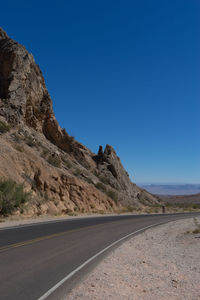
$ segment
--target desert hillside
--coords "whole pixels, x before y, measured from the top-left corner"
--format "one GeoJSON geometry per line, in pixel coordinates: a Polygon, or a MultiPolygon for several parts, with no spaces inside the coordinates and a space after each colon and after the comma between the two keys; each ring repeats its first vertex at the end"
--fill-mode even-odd
{"type": "MultiPolygon", "coordinates": [[[[19,184],[23,184],[26,191],[32,195],[25,206],[15,205],[14,213],[27,215],[54,214],[69,214],[91,212],[112,212],[124,207],[132,207],[141,208],[145,206],[159,205],[159,200],[154,196],[136,186],[129,178],[128,174],[121,164],[120,160],[112,146],[106,145],[104,150],[101,145],[97,154],[92,153],[89,149],[77,141],[59,126],[53,111],[51,98],[46,88],[44,79],[39,67],[35,62],[33,56],[21,45],[9,37],[4,31],[0,28],[0,177],[8,180],[12,180],[19,184]]],[[[0,208],[0,214],[2,213],[1,208],[2,202],[0,208]]]]}

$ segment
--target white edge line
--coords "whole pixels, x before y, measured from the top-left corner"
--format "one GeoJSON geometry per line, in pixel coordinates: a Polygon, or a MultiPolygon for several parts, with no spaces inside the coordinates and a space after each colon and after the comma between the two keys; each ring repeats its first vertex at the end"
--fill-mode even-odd
{"type": "Polygon", "coordinates": [[[142,228],[127,235],[126,235],[123,237],[112,243],[87,260],[82,264],[71,272],[65,277],[55,285],[39,298],[37,299],[40,300],[44,300],[48,298],[53,292],[68,280],[79,271],[96,258],[118,243],[131,236],[137,233],[145,230],[149,228],[154,227],[158,225],[164,224],[167,222],[162,222],[160,223],[152,224],[152,225],[142,228]]]}

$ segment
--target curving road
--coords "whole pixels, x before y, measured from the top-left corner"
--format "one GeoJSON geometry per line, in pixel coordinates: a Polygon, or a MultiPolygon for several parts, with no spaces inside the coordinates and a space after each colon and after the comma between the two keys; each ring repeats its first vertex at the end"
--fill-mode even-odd
{"type": "Polygon", "coordinates": [[[132,235],[133,235],[150,226],[187,217],[195,216],[195,214],[168,214],[164,215],[133,215],[111,216],[82,218],[49,222],[2,229],[0,231],[0,300],[8,300],[59,299],[71,289],[111,248],[110,245],[115,246],[118,239],[122,241],[132,235]],[[99,251],[101,255],[95,256],[99,251]]]}

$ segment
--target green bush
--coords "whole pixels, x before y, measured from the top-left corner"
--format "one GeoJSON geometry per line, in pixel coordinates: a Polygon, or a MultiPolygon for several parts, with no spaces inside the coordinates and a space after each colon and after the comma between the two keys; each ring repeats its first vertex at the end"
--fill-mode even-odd
{"type": "Polygon", "coordinates": [[[109,196],[117,205],[118,199],[117,193],[111,190],[110,190],[106,192],[107,196],[109,196]]]}
{"type": "Polygon", "coordinates": [[[61,161],[59,157],[50,155],[47,160],[49,164],[50,163],[52,166],[60,168],[61,166],[61,161]]]}
{"type": "Polygon", "coordinates": [[[6,216],[10,214],[18,208],[22,209],[23,205],[28,201],[29,201],[31,197],[31,193],[29,192],[24,191],[24,188],[23,184],[18,184],[14,181],[10,179],[0,179],[0,214],[4,216],[6,216]]]}
{"type": "Polygon", "coordinates": [[[4,122],[2,121],[0,121],[0,133],[5,133],[9,131],[10,130],[10,126],[4,122]]]}
{"type": "Polygon", "coordinates": [[[100,182],[99,182],[95,184],[95,187],[105,193],[106,191],[106,187],[104,186],[105,185],[100,182]]]}

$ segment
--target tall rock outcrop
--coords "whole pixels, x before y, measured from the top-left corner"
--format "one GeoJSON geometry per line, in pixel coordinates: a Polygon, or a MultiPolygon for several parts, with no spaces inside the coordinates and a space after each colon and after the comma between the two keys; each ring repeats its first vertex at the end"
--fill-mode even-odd
{"type": "Polygon", "coordinates": [[[0,28],[0,100],[1,98],[0,107],[0,116],[5,117],[8,122],[15,126],[16,124],[24,123],[39,132],[41,132],[53,143],[66,152],[72,152],[72,138],[65,132],[67,131],[61,129],[55,117],[52,106],[52,101],[46,88],[43,76],[39,67],[35,62],[33,56],[21,45],[8,37],[6,33],[0,28]]]}
{"type": "Polygon", "coordinates": [[[129,175],[123,166],[120,160],[112,146],[108,145],[107,144],[103,152],[103,146],[99,146],[99,150],[97,155],[92,158],[97,162],[97,167],[101,175],[102,180],[107,183],[118,192],[118,196],[122,204],[129,205],[136,205],[139,201],[149,203],[154,202],[155,198],[151,195],[145,191],[139,188],[130,180],[129,175]]]}
{"type": "MultiPolygon", "coordinates": [[[[96,195],[100,195],[104,194],[106,198],[101,200],[105,204],[101,207],[110,207],[111,211],[117,205],[139,205],[157,203],[157,199],[148,193],[138,188],[135,184],[130,181],[128,174],[124,169],[115,151],[111,146],[107,145],[104,151],[102,147],[100,147],[97,155],[91,152],[88,148],[81,144],[68,134],[65,129],[60,127],[55,117],[52,106],[52,101],[45,85],[45,82],[39,66],[35,63],[33,56],[21,45],[12,39],[0,27],[0,121],[6,123],[12,128],[11,133],[4,136],[0,136],[1,140],[7,143],[20,143],[20,146],[25,143],[33,148],[26,151],[34,151],[35,163],[31,161],[33,172],[30,171],[29,182],[32,189],[33,187],[33,182],[40,178],[36,174],[40,174],[42,184],[36,188],[48,194],[49,198],[53,195],[54,198],[63,198],[65,194],[64,184],[62,179],[58,179],[58,185],[62,191],[60,193],[58,188],[50,188],[48,182],[49,178],[45,178],[44,173],[48,177],[45,170],[44,159],[48,165],[47,170],[49,167],[49,163],[54,166],[59,174],[58,178],[67,178],[77,177],[76,186],[81,186],[80,190],[87,185],[84,194],[77,203],[73,200],[73,207],[78,206],[82,207],[79,202],[88,202],[90,198],[98,199],[98,196],[94,196],[96,190],[96,195]],[[38,166],[37,157],[39,162],[43,158],[42,167],[43,171],[37,171],[38,166]],[[118,196],[113,198],[114,193],[118,196]]],[[[0,166],[0,175],[5,171],[6,165],[2,163],[0,166]]],[[[65,183],[69,188],[69,183],[74,181],[66,179],[65,183]]],[[[70,195],[68,187],[67,198],[70,195]]],[[[84,210],[89,210],[87,205],[84,210]]],[[[8,159],[8,164],[12,162],[8,159]]],[[[15,146],[15,149],[21,149],[15,146]]],[[[77,195],[81,192],[74,193],[77,195]]],[[[100,203],[98,208],[101,209],[100,203]]]]}

